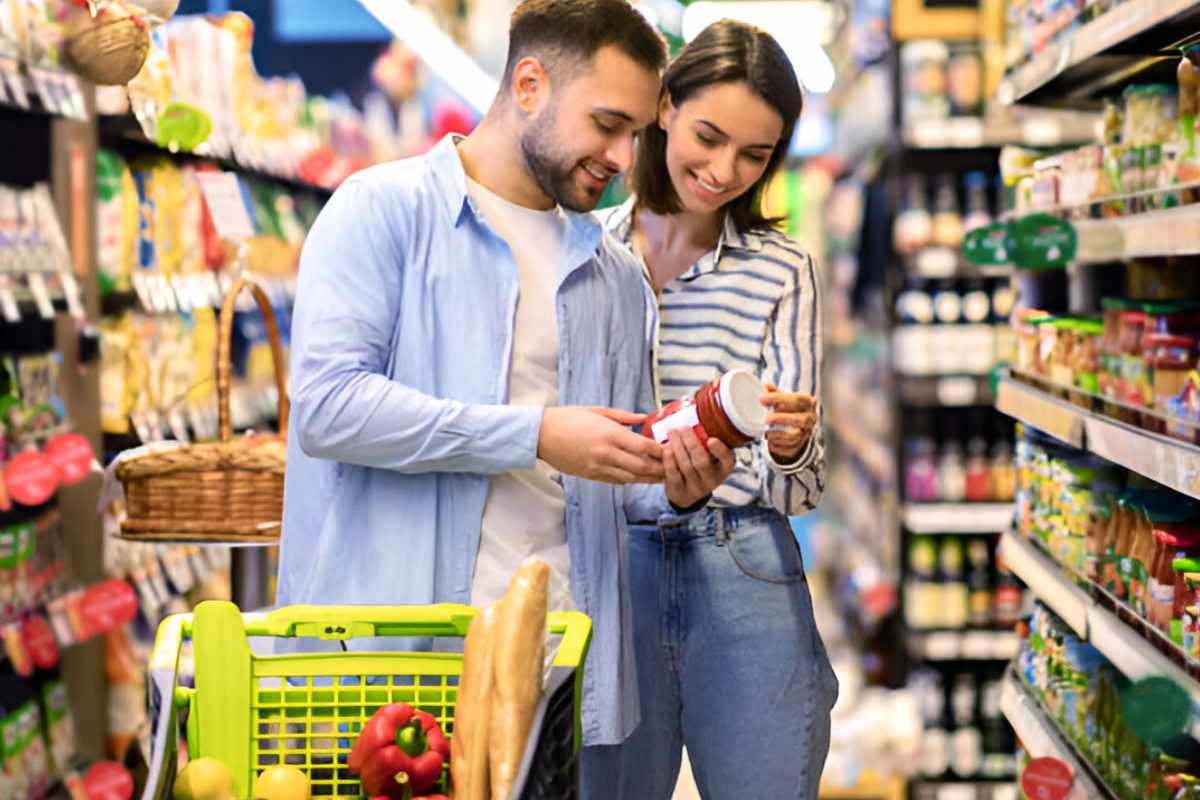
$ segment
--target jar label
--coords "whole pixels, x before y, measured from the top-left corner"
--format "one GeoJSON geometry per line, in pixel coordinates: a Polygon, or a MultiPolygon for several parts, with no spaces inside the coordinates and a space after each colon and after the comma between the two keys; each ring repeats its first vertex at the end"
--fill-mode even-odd
{"type": "Polygon", "coordinates": [[[696,428],[700,426],[697,408],[694,403],[686,402],[676,410],[651,425],[651,430],[654,440],[660,443],[665,443],[671,431],[680,430],[687,427],[696,428]]]}

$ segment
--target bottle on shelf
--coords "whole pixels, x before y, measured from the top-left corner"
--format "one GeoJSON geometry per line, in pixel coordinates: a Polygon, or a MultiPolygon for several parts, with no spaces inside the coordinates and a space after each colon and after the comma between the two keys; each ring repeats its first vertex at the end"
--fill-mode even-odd
{"type": "Polygon", "coordinates": [[[973,537],[967,547],[967,557],[968,567],[967,582],[969,594],[969,622],[972,627],[986,627],[992,624],[994,610],[993,587],[993,577],[991,571],[989,546],[987,539],[980,537],[973,537]]]}
{"type": "Polygon", "coordinates": [[[947,537],[940,542],[939,561],[941,579],[942,627],[959,629],[966,627],[970,617],[969,591],[964,566],[963,543],[958,537],[947,537]]]}
{"type": "Polygon", "coordinates": [[[986,416],[987,411],[975,409],[968,416],[968,436],[966,445],[965,484],[965,500],[972,502],[984,502],[992,499],[991,465],[989,461],[986,416]]]}
{"type": "Polygon", "coordinates": [[[920,413],[914,415],[910,434],[905,443],[905,495],[908,500],[914,502],[927,502],[936,501],[939,496],[937,463],[935,457],[935,446],[929,431],[929,419],[927,415],[920,413]]]}
{"type": "Polygon", "coordinates": [[[905,596],[905,614],[909,627],[920,630],[938,627],[942,622],[941,618],[943,605],[942,587],[938,580],[938,551],[936,543],[932,537],[919,536],[912,539],[909,549],[909,573],[906,581],[905,596]]]}
{"type": "Polygon", "coordinates": [[[975,171],[968,173],[965,179],[966,193],[966,214],[963,220],[963,228],[965,234],[977,229],[986,226],[992,222],[988,192],[988,178],[984,172],[975,171]]]}
{"type": "Polygon", "coordinates": [[[964,228],[963,218],[960,209],[954,176],[946,174],[939,178],[935,201],[935,207],[932,223],[932,240],[934,245],[955,249],[962,247],[964,228]]]}
{"type": "Polygon", "coordinates": [[[997,551],[996,556],[996,577],[994,597],[994,608],[993,612],[995,623],[999,628],[1010,629],[1024,616],[1025,608],[1024,592],[1017,579],[1005,564],[1001,555],[997,551]]]}
{"type": "Polygon", "coordinates": [[[933,222],[929,210],[926,195],[926,184],[922,175],[910,175],[907,180],[904,205],[894,221],[893,242],[896,251],[901,254],[912,254],[929,245],[933,237],[933,222]]]}
{"type": "Polygon", "coordinates": [[[983,743],[977,715],[978,703],[978,689],[975,675],[969,672],[962,672],[955,675],[951,695],[951,715],[954,728],[951,737],[951,769],[959,778],[967,778],[976,776],[981,772],[983,764],[983,743]]]}

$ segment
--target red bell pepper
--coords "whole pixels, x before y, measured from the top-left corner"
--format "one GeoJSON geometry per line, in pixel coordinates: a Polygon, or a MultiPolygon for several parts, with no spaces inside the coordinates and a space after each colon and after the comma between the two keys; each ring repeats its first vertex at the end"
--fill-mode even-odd
{"type": "Polygon", "coordinates": [[[433,788],[441,777],[443,767],[449,756],[449,743],[434,718],[426,712],[416,711],[406,703],[393,703],[377,710],[361,731],[349,757],[348,766],[351,772],[359,776],[368,796],[404,800],[423,796],[433,788]]]}

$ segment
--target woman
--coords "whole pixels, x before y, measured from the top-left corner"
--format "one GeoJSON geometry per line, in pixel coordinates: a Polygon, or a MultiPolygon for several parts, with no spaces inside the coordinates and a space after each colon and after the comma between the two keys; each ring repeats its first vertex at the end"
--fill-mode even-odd
{"type": "Polygon", "coordinates": [[[655,384],[662,404],[687,395],[729,368],[754,371],[769,389],[762,395],[770,428],[763,441],[738,449],[738,467],[702,511],[673,521],[631,521],[630,559],[641,722],[630,739],[620,746],[588,749],[583,768],[587,796],[644,800],[670,799],[685,746],[703,798],[815,799],[829,740],[829,716],[838,688],[815,624],[801,556],[787,517],[813,510],[823,489],[823,444],[819,424],[820,329],[816,271],[811,258],[761,214],[762,191],[783,160],[802,106],[802,93],[786,55],[769,33],[726,19],[707,28],[678,54],[665,74],[657,123],[642,133],[633,177],[634,198],[605,217],[605,224],[641,257],[658,306],[659,323],[654,351],[655,384]]]}

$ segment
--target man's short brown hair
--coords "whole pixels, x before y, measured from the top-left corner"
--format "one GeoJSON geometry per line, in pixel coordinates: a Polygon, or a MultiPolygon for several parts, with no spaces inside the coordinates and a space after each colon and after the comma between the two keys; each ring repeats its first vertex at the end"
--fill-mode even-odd
{"type": "Polygon", "coordinates": [[[510,23],[509,44],[504,79],[506,85],[511,79],[513,69],[520,60],[530,56],[537,57],[549,72],[562,68],[571,69],[589,62],[600,49],[610,45],[617,47],[637,63],[657,73],[664,68],[667,56],[665,42],[644,17],[625,0],[524,0],[513,12],[510,23]]]}

